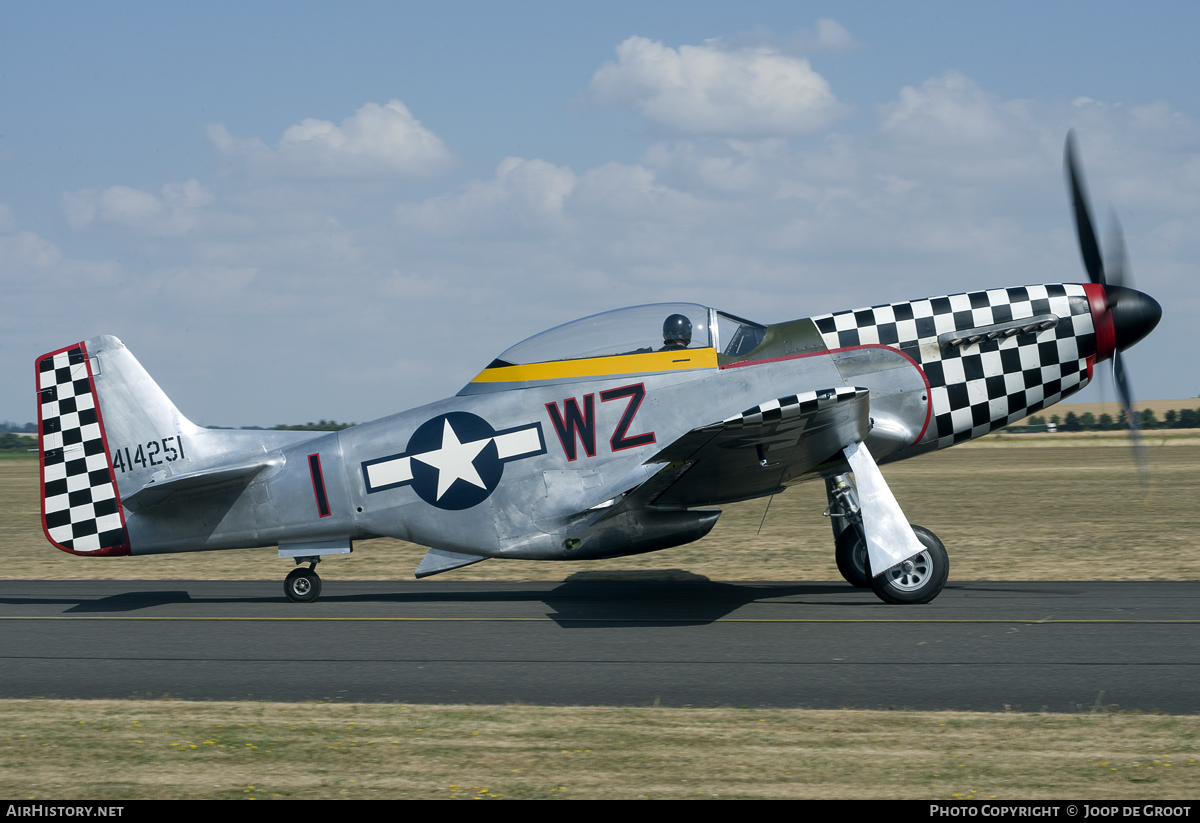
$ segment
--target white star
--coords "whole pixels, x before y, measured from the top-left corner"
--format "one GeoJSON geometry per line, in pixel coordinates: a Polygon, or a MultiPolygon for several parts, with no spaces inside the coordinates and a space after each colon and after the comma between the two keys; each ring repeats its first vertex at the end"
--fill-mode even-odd
{"type": "Polygon", "coordinates": [[[438,470],[438,488],[435,500],[440,500],[458,478],[482,488],[487,488],[473,465],[473,459],[492,441],[490,437],[468,443],[460,442],[448,419],[444,423],[443,438],[439,449],[419,455],[413,455],[412,459],[422,462],[438,470]]]}

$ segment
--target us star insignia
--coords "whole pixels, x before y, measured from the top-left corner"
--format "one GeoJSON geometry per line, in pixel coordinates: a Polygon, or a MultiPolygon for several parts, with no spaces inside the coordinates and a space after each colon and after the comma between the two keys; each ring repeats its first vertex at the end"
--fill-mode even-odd
{"type": "Polygon", "coordinates": [[[373,493],[410,485],[422,500],[441,509],[458,510],[469,508],[485,500],[499,484],[505,463],[546,453],[545,442],[540,422],[496,432],[484,418],[466,412],[452,412],[429,419],[410,436],[405,452],[361,463],[367,493],[373,493]]]}

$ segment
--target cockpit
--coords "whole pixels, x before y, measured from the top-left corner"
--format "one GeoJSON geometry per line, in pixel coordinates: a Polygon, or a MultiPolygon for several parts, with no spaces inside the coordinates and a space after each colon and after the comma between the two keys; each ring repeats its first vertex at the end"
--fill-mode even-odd
{"type": "Polygon", "coordinates": [[[718,353],[735,357],[750,352],[762,342],[767,327],[701,305],[689,303],[659,303],[625,308],[598,314],[558,326],[527,339],[506,350],[464,389],[464,393],[532,385],[555,380],[597,378],[614,375],[716,368],[718,353]]]}
{"type": "Polygon", "coordinates": [[[497,367],[670,351],[711,348],[724,354],[734,356],[749,352],[760,343],[766,327],[698,304],[684,303],[660,303],[613,310],[564,324],[529,338],[503,352],[490,367],[497,367]]]}

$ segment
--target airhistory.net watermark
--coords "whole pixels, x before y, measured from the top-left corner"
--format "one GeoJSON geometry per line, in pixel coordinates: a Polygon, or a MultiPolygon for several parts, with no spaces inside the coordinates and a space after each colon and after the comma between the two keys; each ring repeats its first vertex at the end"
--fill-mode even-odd
{"type": "Polygon", "coordinates": [[[28,803],[21,804],[9,803],[6,810],[6,817],[100,817],[122,817],[125,806],[87,804],[58,805],[54,804],[28,803]]]}

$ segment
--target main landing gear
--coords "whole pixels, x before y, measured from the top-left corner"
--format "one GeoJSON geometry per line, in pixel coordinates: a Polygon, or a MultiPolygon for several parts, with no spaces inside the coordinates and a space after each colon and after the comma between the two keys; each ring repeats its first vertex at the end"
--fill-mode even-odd
{"type": "Polygon", "coordinates": [[[858,588],[871,588],[880,599],[889,604],[907,604],[928,603],[937,597],[947,581],[949,564],[948,555],[943,544],[934,533],[923,527],[910,524],[915,535],[925,550],[872,578],[856,488],[845,474],[826,479],[829,507],[825,514],[831,518],[835,539],[835,557],[839,571],[847,582],[858,588]]]}
{"type": "Polygon", "coordinates": [[[320,558],[310,559],[310,564],[309,568],[297,567],[288,574],[284,582],[284,591],[290,601],[304,603],[311,602],[317,599],[321,591],[321,579],[314,569],[320,558]]]}

